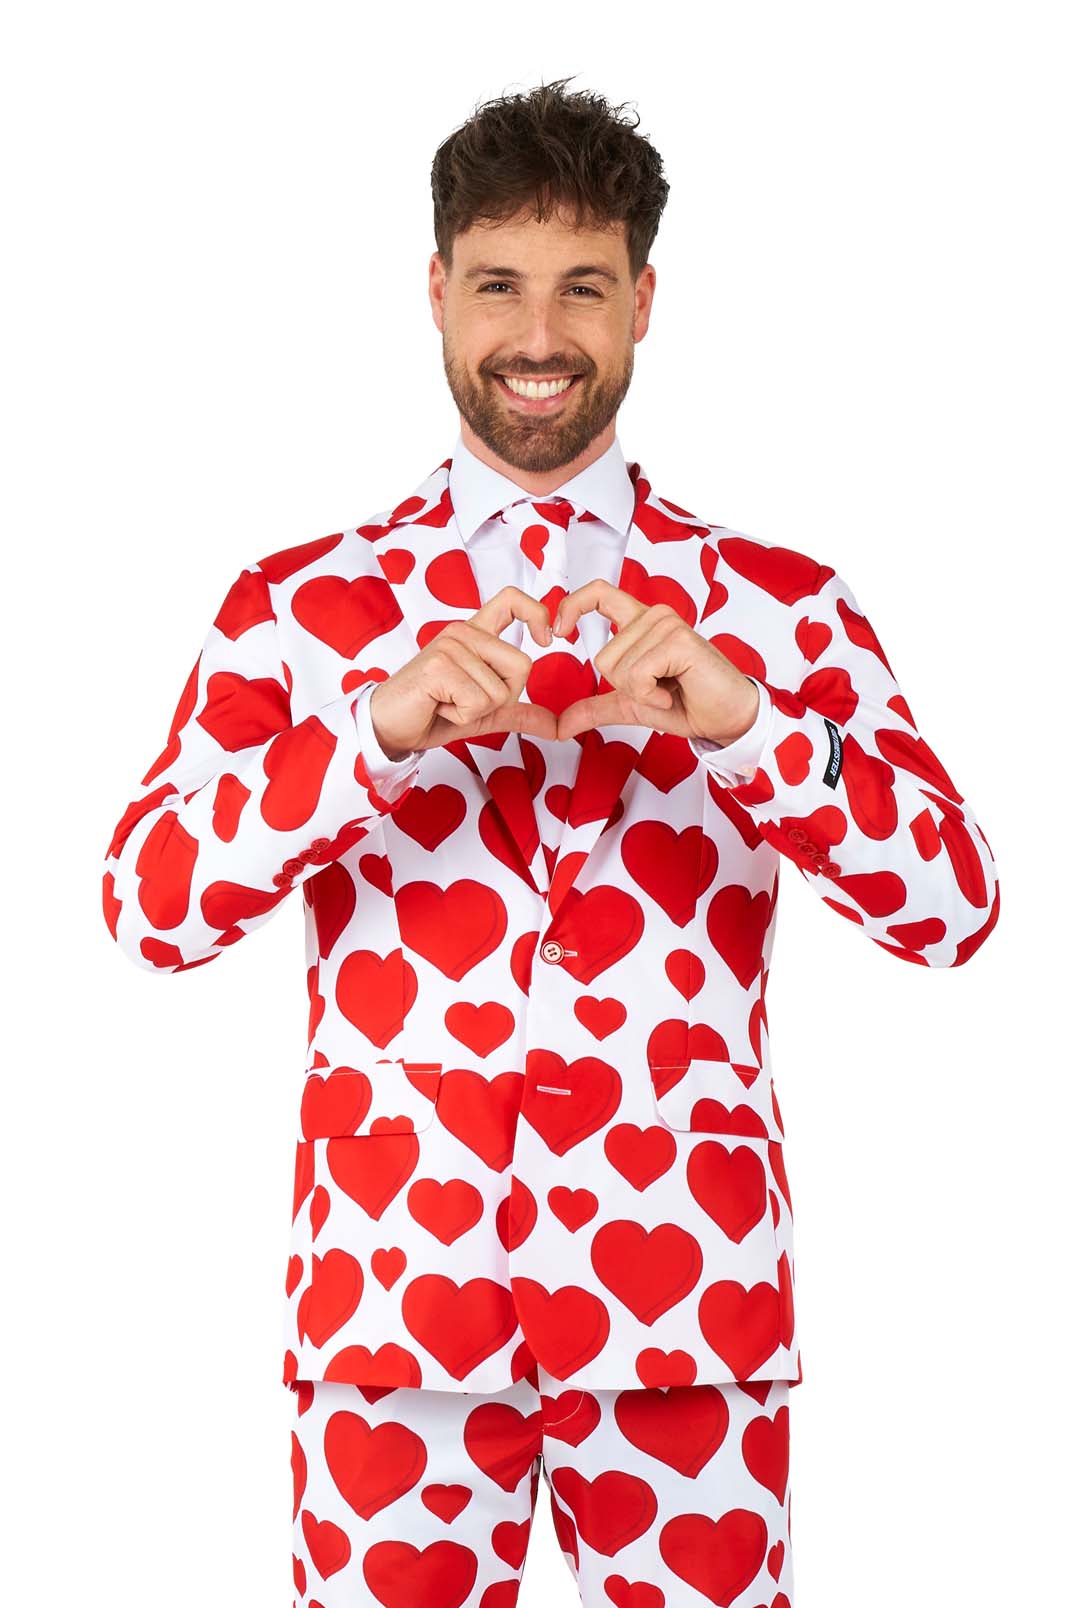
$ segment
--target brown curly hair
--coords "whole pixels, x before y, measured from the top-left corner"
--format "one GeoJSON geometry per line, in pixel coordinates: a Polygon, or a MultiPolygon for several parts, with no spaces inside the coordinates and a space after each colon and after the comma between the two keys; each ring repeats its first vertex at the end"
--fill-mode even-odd
{"type": "Polygon", "coordinates": [[[602,96],[584,91],[566,92],[567,77],[522,94],[508,95],[477,105],[468,120],[444,140],[435,153],[431,171],[435,240],[448,272],[452,267],[453,238],[478,222],[497,224],[532,206],[540,223],[556,209],[570,217],[572,227],[604,227],[624,222],[631,275],[635,280],[647,262],[669,191],[658,152],[637,130],[638,117],[631,123],[620,116],[625,104],[612,108],[602,96]]]}

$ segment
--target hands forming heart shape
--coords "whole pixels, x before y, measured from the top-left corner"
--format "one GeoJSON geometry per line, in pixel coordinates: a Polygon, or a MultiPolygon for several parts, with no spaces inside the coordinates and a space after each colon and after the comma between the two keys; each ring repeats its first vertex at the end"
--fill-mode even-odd
{"type": "Polygon", "coordinates": [[[448,622],[418,655],[373,690],[370,710],[379,741],[389,758],[463,738],[512,729],[550,739],[565,740],[602,725],[633,724],[676,735],[708,738],[726,745],[748,729],[756,716],[759,694],[752,681],[667,604],[647,605],[603,579],[596,579],[563,596],[552,627],[546,605],[515,586],[505,586],[468,619],[448,622]],[[499,635],[514,618],[524,621],[537,644],[548,649],[571,634],[581,616],[594,610],[612,622],[612,635],[592,661],[596,673],[612,690],[559,703],[558,709],[520,699],[536,661],[499,635]]]}

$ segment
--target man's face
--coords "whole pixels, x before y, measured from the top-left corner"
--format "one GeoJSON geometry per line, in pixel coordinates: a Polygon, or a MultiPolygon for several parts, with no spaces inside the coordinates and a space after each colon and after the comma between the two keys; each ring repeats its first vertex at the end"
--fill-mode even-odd
{"type": "Polygon", "coordinates": [[[572,230],[555,215],[542,224],[525,214],[498,227],[478,226],[454,238],[452,271],[447,275],[438,252],[431,258],[431,300],[436,322],[442,332],[444,366],[450,390],[464,422],[503,463],[521,470],[540,474],[573,463],[613,421],[631,380],[635,344],[646,332],[656,272],[648,265],[633,283],[622,223],[610,230],[572,230]],[[515,394],[511,381],[556,381],[555,394],[539,398],[515,394]]]}

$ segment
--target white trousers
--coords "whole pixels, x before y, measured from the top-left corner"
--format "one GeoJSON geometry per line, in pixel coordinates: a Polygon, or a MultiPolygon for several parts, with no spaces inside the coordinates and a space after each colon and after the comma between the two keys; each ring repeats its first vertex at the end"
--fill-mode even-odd
{"type": "Polygon", "coordinates": [[[708,1602],[726,1608],[792,1608],[787,1381],[596,1391],[574,1389],[539,1370],[496,1394],[300,1381],[295,1384],[293,1559],[297,1608],[511,1608],[516,1603],[541,1470],[547,1482],[556,1531],[585,1608],[687,1608],[708,1602]]]}

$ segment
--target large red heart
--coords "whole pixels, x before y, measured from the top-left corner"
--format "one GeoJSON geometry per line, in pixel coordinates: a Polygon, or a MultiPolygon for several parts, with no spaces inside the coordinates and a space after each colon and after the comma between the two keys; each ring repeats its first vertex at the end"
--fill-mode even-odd
{"type": "Polygon", "coordinates": [[[703,1292],[698,1309],[699,1322],[704,1338],[730,1369],[736,1379],[745,1379],[766,1362],[780,1344],[780,1296],[778,1288],[761,1281],[748,1289],[733,1279],[715,1282],[703,1292]]]}
{"type": "Polygon", "coordinates": [[[663,909],[675,925],[685,928],[694,916],[699,898],[710,885],[716,873],[719,857],[715,842],[698,826],[688,826],[680,832],[664,821],[639,821],[624,831],[620,844],[623,862],[633,881],[663,909]]]}
{"type": "Polygon", "coordinates": [[[347,1135],[355,1132],[370,1108],[372,1093],[371,1083],[365,1073],[347,1068],[333,1070],[325,1079],[314,1072],[306,1077],[301,1100],[300,1127],[306,1139],[347,1135]]]}
{"type": "Polygon", "coordinates": [[[745,990],[752,985],[761,969],[764,939],[773,908],[772,898],[764,890],[752,896],[746,886],[731,884],[718,890],[709,901],[706,923],[709,940],[745,990]]]}
{"type": "Polygon", "coordinates": [[[789,1408],[785,1406],[778,1409],[774,1419],[764,1415],[750,1421],[743,1433],[742,1448],[745,1464],[752,1477],[773,1493],[780,1505],[784,1505],[789,1469],[790,1438],[789,1431],[789,1408]]]}
{"type": "Polygon", "coordinates": [[[271,585],[279,585],[333,550],[344,541],[344,532],[339,532],[282,550],[259,561],[259,568],[271,585]]]}
{"type": "Polygon", "coordinates": [[[730,1413],[723,1391],[712,1385],[684,1385],[664,1391],[631,1389],[619,1393],[615,1398],[614,1415],[620,1431],[633,1446],[670,1466],[685,1477],[694,1478],[722,1445],[728,1429],[730,1413]]]}
{"type": "Polygon", "coordinates": [[[701,1247],[694,1236],[676,1224],[662,1223],[649,1232],[642,1225],[629,1220],[616,1220],[607,1223],[596,1232],[591,1247],[592,1265],[599,1279],[643,1324],[650,1325],[685,1298],[699,1280],[703,1267],[701,1247]]]}
{"type": "Polygon", "coordinates": [[[478,1222],[483,1214],[483,1199],[479,1191],[465,1180],[457,1179],[441,1182],[426,1177],[416,1181],[410,1188],[407,1198],[408,1209],[415,1220],[443,1244],[449,1246],[478,1222]]]}
{"type": "Polygon", "coordinates": [[[671,733],[654,732],[647,741],[637,761],[637,769],[660,791],[666,794],[695,771],[698,761],[686,739],[671,733]]]}
{"type": "Polygon", "coordinates": [[[564,1379],[596,1357],[606,1343],[610,1329],[610,1320],[603,1300],[578,1286],[566,1286],[551,1292],[535,1281],[521,1277],[512,1277],[511,1285],[521,1327],[534,1357],[555,1378],[564,1379]]]}
{"type": "Polygon", "coordinates": [[[374,1543],[366,1552],[363,1563],[365,1581],[377,1600],[388,1608],[417,1608],[418,1603],[427,1608],[460,1608],[472,1591],[478,1568],[477,1558],[472,1550],[447,1540],[432,1543],[422,1550],[407,1542],[386,1540],[374,1543]]]}
{"type": "Polygon", "coordinates": [[[451,980],[458,981],[498,947],[506,931],[507,917],[505,904],[493,887],[470,878],[461,878],[443,889],[433,882],[416,880],[399,888],[396,900],[401,935],[406,945],[421,954],[451,980]]]}
{"type": "Polygon", "coordinates": [[[394,824],[431,853],[456,830],[465,816],[467,807],[464,795],[456,788],[447,784],[439,784],[428,788],[416,783],[394,810],[394,824]]]}
{"type": "Polygon", "coordinates": [[[551,1484],[557,1495],[571,1511],[579,1534],[585,1543],[604,1556],[611,1557],[647,1531],[654,1521],[658,1512],[656,1495],[646,1480],[618,1470],[608,1470],[590,1482],[574,1467],[560,1466],[551,1471],[551,1484]]]}
{"type": "MultiPolygon", "coordinates": [[[[170,810],[159,817],[140,846],[135,865],[136,874],[139,879],[138,904],[153,928],[164,931],[176,927],[186,918],[190,904],[191,883],[199,851],[198,842],[181,824],[175,812],[170,810]]],[[[254,890],[236,889],[234,884],[227,884],[231,897],[228,907],[221,910],[226,928],[233,923],[237,892],[243,900],[245,894],[267,901],[268,895],[257,896],[254,890]]],[[[280,896],[276,894],[271,902],[275,904],[280,896]]]]}
{"type": "Polygon", "coordinates": [[[304,883],[304,894],[314,916],[319,954],[323,960],[328,957],[353,916],[356,903],[356,886],[351,875],[339,861],[335,861],[304,883]]]}
{"type": "Polygon", "coordinates": [[[383,957],[370,950],[354,950],[344,957],[339,968],[335,984],[335,1001],[345,1018],[377,1047],[384,1048],[401,1029],[405,1017],[416,999],[417,983],[415,971],[399,947],[383,957]]]}
{"type": "Polygon", "coordinates": [[[337,1410],[327,1419],[323,1447],[327,1468],[339,1492],[352,1509],[364,1519],[369,1519],[408,1492],[418,1483],[427,1464],[427,1453],[423,1440],[405,1425],[390,1421],[372,1427],[363,1417],[348,1410],[337,1410]]]}
{"type": "Polygon", "coordinates": [[[302,1343],[306,1334],[315,1347],[320,1347],[347,1322],[357,1309],[362,1294],[364,1281],[362,1267],[352,1255],[341,1249],[331,1249],[323,1257],[313,1256],[311,1283],[302,1293],[297,1306],[297,1322],[298,1336],[302,1343]]]}
{"type": "Polygon", "coordinates": [[[585,1189],[571,1190],[564,1186],[556,1186],[548,1192],[548,1203],[551,1211],[570,1232],[574,1233],[595,1216],[598,1209],[598,1201],[596,1195],[585,1189]]]}
{"type": "Polygon", "coordinates": [[[263,769],[269,779],[260,799],[260,813],[268,826],[280,832],[297,831],[312,818],[320,800],[323,782],[337,745],[336,736],[314,715],[310,715],[298,725],[275,737],[263,756],[263,769]]]}
{"type": "Polygon", "coordinates": [[[522,1114],[554,1154],[561,1156],[603,1127],[618,1109],[622,1092],[622,1081],[614,1067],[596,1057],[581,1057],[569,1064],[554,1051],[536,1049],[526,1052],[527,1097],[523,1100],[522,1114]],[[568,1088],[570,1093],[552,1094],[544,1092],[548,1086],[560,1089],[568,1088]]]}
{"type": "Polygon", "coordinates": [[[619,1028],[627,1018],[626,1006],[619,1000],[611,996],[601,999],[586,995],[578,997],[574,1003],[574,1015],[596,1039],[601,1041],[619,1028]]]}
{"type": "Polygon", "coordinates": [[[676,1157],[676,1144],[673,1134],[666,1128],[654,1125],[644,1130],[634,1124],[624,1123],[612,1127],[605,1136],[604,1149],[608,1161],[637,1191],[642,1192],[669,1170],[676,1157]]]}
{"type": "Polygon", "coordinates": [[[461,1380],[507,1343],[516,1332],[517,1318],[509,1289],[493,1280],[477,1277],[459,1286],[443,1275],[429,1274],[416,1277],[407,1287],[402,1298],[402,1315],[406,1328],[421,1345],[433,1355],[454,1378],[461,1380]]]}
{"type": "Polygon", "coordinates": [[[719,1608],[726,1608],[753,1583],[765,1558],[768,1540],[767,1524],[760,1514],[736,1507],[715,1520],[700,1514],[686,1514],[670,1519],[660,1531],[659,1546],[662,1559],[672,1571],[719,1608]]]}
{"type": "Polygon", "coordinates": [[[464,1444],[471,1461],[490,1479],[504,1491],[512,1493],[530,1472],[540,1452],[542,1415],[538,1409],[527,1416],[506,1402],[486,1401],[475,1407],[467,1416],[464,1427],[464,1444]]]}
{"type": "Polygon", "coordinates": [[[478,1058],[484,1059],[509,1039],[513,1031],[515,1020],[513,1012],[505,1005],[494,1000],[479,1004],[458,1000],[448,1007],[444,1017],[445,1025],[453,1037],[464,1045],[478,1058]]]}
{"type": "Polygon", "coordinates": [[[809,596],[815,595],[835,571],[804,554],[776,544],[765,545],[746,537],[734,535],[717,540],[717,550],[725,565],[780,602],[790,606],[809,596]]]}
{"type": "Polygon", "coordinates": [[[273,736],[290,730],[288,692],[272,678],[247,679],[232,671],[216,671],[209,674],[203,703],[195,720],[227,752],[232,753],[268,742],[273,736]]]}
{"type": "Polygon", "coordinates": [[[330,1520],[319,1522],[309,1510],[305,1510],[301,1516],[301,1527],[312,1564],[324,1581],[339,1571],[349,1562],[352,1549],[347,1533],[330,1520]]]}
{"type": "Polygon", "coordinates": [[[392,1127],[393,1119],[379,1118],[372,1123],[369,1134],[359,1137],[332,1137],[327,1140],[326,1158],[328,1170],[335,1183],[377,1221],[416,1169],[419,1158],[419,1141],[415,1133],[392,1127]]]}
{"type": "Polygon", "coordinates": [[[506,1072],[490,1079],[472,1069],[448,1069],[443,1072],[439,1086],[438,1113],[441,1124],[495,1172],[501,1172],[508,1166],[513,1154],[516,1125],[522,1097],[525,1076],[519,1072],[506,1072]]]}
{"type": "Polygon", "coordinates": [[[299,624],[314,637],[330,646],[344,658],[351,659],[372,641],[402,621],[403,616],[396,597],[385,578],[378,576],[361,576],[348,581],[338,576],[319,576],[301,584],[293,595],[292,612],[299,624]]]}
{"type": "Polygon", "coordinates": [[[368,1401],[373,1403],[393,1389],[402,1387],[417,1388],[421,1382],[421,1368],[415,1356],[403,1347],[387,1341],[372,1352],[367,1346],[355,1345],[344,1347],[325,1365],[324,1378],[330,1381],[349,1383],[362,1382],[359,1387],[368,1401]]]}
{"type": "Polygon", "coordinates": [[[635,947],[645,930],[644,914],[638,901],[626,891],[610,885],[596,885],[583,893],[575,887],[568,888],[559,905],[557,927],[544,936],[562,942],[567,952],[561,963],[565,969],[578,983],[590,984],[598,974],[618,962],[635,947]]]}
{"type": "Polygon", "coordinates": [[[762,1157],[747,1144],[731,1148],[719,1141],[703,1141],[694,1146],[687,1163],[687,1182],[696,1201],[734,1242],[740,1243],[764,1216],[767,1204],[767,1177],[762,1157]]]}

